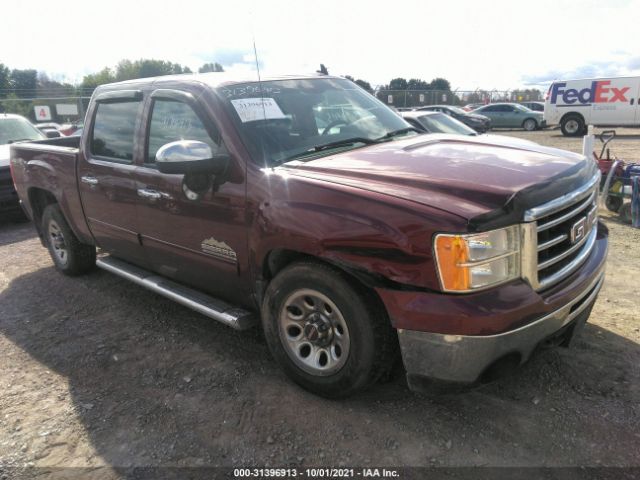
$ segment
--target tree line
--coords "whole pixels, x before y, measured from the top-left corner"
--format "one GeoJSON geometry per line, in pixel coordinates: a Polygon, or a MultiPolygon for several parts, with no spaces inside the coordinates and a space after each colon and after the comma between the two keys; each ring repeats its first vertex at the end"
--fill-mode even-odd
{"type": "MultiPolygon", "coordinates": [[[[0,62],[0,99],[14,99],[66,95],[77,96],[89,93],[98,86],[107,83],[141,78],[184,73],[192,73],[190,67],[167,61],[151,59],[143,59],[132,61],[124,58],[114,67],[106,67],[98,72],[86,75],[79,84],[58,81],[50,78],[46,73],[35,69],[13,69],[0,62]]],[[[225,71],[223,66],[216,62],[204,63],[198,70],[200,73],[225,71]]]]}

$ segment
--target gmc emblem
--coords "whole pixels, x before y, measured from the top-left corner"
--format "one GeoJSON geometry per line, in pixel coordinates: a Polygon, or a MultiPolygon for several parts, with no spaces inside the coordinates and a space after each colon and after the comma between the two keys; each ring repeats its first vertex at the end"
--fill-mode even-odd
{"type": "Polygon", "coordinates": [[[586,217],[583,217],[572,225],[570,233],[570,238],[571,244],[575,244],[581,241],[590,232],[597,220],[597,205],[591,208],[586,217]]]}
{"type": "Polygon", "coordinates": [[[578,242],[584,238],[586,234],[587,226],[587,219],[588,218],[584,217],[579,220],[571,227],[570,236],[570,240],[573,245],[578,242]]]}

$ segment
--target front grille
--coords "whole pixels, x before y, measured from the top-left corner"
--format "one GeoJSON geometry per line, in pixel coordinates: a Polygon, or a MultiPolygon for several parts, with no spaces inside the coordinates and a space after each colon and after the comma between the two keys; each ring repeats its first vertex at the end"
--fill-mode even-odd
{"type": "Polygon", "coordinates": [[[536,271],[530,275],[536,289],[541,290],[557,283],[575,271],[586,259],[595,244],[595,240],[597,233],[597,191],[600,175],[596,174],[586,185],[564,196],[528,211],[525,216],[525,220],[534,220],[536,244],[533,255],[537,254],[536,271]]]}

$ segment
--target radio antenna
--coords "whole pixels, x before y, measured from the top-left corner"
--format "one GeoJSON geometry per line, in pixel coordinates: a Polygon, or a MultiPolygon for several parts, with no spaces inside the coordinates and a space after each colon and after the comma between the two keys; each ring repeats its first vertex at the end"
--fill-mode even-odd
{"type": "Polygon", "coordinates": [[[265,121],[267,119],[266,110],[264,102],[264,94],[261,81],[259,62],[258,57],[255,39],[255,35],[253,35],[253,47],[257,73],[259,86],[260,96],[263,112],[263,117],[265,121]]]}

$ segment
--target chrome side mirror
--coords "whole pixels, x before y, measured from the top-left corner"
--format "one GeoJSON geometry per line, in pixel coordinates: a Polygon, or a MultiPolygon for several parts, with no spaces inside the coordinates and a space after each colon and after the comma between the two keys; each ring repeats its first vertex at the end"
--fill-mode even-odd
{"type": "Polygon", "coordinates": [[[162,146],[156,153],[156,164],[159,171],[163,173],[172,174],[182,174],[201,173],[219,175],[225,172],[229,161],[229,156],[225,154],[213,154],[209,145],[203,142],[191,140],[182,140],[169,143],[162,146]]]}

